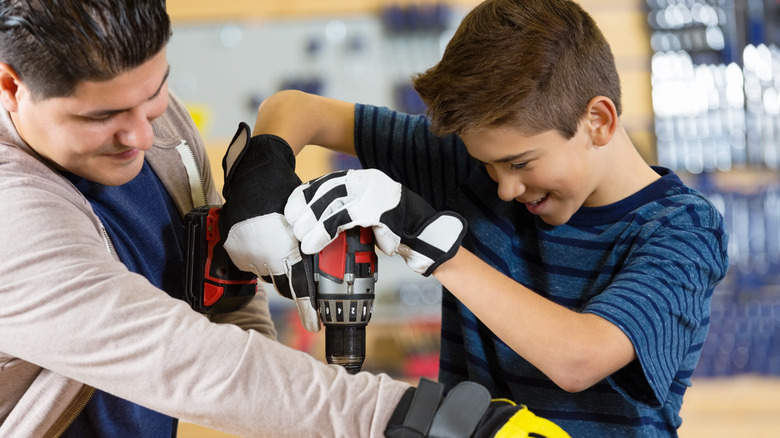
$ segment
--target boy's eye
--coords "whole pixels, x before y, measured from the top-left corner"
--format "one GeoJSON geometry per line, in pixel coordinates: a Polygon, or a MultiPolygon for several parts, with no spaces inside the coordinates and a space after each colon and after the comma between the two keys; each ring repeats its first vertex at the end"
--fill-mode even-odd
{"type": "Polygon", "coordinates": [[[527,163],[528,162],[524,162],[520,163],[514,163],[509,166],[514,170],[520,170],[526,167],[527,163]]]}

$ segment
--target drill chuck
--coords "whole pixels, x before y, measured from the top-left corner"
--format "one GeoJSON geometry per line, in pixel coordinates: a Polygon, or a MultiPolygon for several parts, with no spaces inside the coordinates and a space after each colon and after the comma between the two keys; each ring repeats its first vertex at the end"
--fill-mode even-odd
{"type": "Polygon", "coordinates": [[[328,363],[342,365],[351,373],[359,372],[365,359],[366,327],[373,311],[374,289],[377,278],[377,260],[374,245],[373,232],[368,228],[354,228],[342,232],[335,240],[319,253],[315,259],[315,280],[317,284],[317,301],[321,320],[325,328],[325,340],[326,358],[328,363]]]}
{"type": "Polygon", "coordinates": [[[345,326],[334,325],[330,326],[326,326],[325,332],[326,340],[326,358],[329,364],[333,364],[342,365],[351,374],[359,372],[365,359],[365,325],[357,325],[345,326]]]}

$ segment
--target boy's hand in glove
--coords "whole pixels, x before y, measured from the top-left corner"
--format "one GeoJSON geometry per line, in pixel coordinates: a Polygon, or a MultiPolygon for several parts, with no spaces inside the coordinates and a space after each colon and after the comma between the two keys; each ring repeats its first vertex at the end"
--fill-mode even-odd
{"type": "Polygon", "coordinates": [[[389,421],[384,435],[389,438],[519,438],[571,438],[564,430],[550,421],[536,416],[525,407],[504,399],[492,401],[486,388],[474,382],[463,382],[457,385],[442,399],[443,385],[426,379],[421,379],[418,387],[408,389],[399,403],[389,421]]]}
{"type": "Polygon", "coordinates": [[[437,212],[418,195],[402,186],[380,171],[373,169],[334,172],[314,180],[295,189],[285,207],[285,216],[301,242],[301,250],[308,255],[319,252],[343,230],[359,226],[373,228],[377,246],[387,255],[400,254],[414,271],[426,276],[430,275],[438,266],[454,256],[465,234],[467,225],[464,219],[456,213],[448,211],[437,212]]]}
{"type": "Polygon", "coordinates": [[[301,256],[298,241],[282,213],[288,196],[301,182],[295,172],[295,157],[288,143],[277,136],[269,135],[251,136],[249,126],[242,122],[227,151],[223,161],[225,180],[223,191],[225,202],[221,210],[219,222],[220,235],[225,238],[224,247],[233,262],[239,269],[253,273],[266,282],[271,283],[281,295],[294,300],[304,328],[315,333],[320,330],[320,321],[316,308],[316,292],[314,284],[312,256],[301,256]]]}

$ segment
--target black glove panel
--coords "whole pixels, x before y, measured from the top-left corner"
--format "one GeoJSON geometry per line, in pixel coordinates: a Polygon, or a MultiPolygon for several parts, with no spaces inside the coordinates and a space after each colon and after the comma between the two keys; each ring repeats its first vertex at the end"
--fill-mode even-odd
{"type": "Polygon", "coordinates": [[[474,382],[463,382],[457,385],[442,399],[443,385],[426,379],[421,379],[418,387],[408,389],[399,402],[385,430],[385,436],[389,438],[526,438],[570,438],[568,434],[558,426],[548,420],[536,416],[524,406],[516,404],[508,400],[491,400],[490,395],[486,388],[474,382]]]}
{"type": "Polygon", "coordinates": [[[272,135],[262,135],[251,137],[248,124],[241,123],[223,159],[223,169],[226,176],[223,191],[225,199],[219,222],[220,234],[226,236],[224,246],[232,261],[239,269],[253,273],[265,281],[273,283],[275,288],[281,295],[294,300],[304,326],[308,331],[319,331],[320,323],[316,308],[316,292],[313,273],[313,257],[301,254],[298,241],[282,213],[289,194],[302,183],[294,171],[295,157],[289,145],[282,138],[272,135]]]}

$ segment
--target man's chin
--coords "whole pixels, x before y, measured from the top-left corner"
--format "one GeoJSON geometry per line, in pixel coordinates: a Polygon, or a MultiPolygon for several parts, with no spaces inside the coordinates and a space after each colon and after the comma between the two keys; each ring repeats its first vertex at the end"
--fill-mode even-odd
{"type": "Polygon", "coordinates": [[[98,183],[108,186],[118,186],[123,185],[131,181],[140,174],[143,167],[143,153],[140,153],[132,163],[127,163],[123,165],[110,164],[105,166],[97,172],[90,176],[82,176],[85,178],[98,183]]]}

